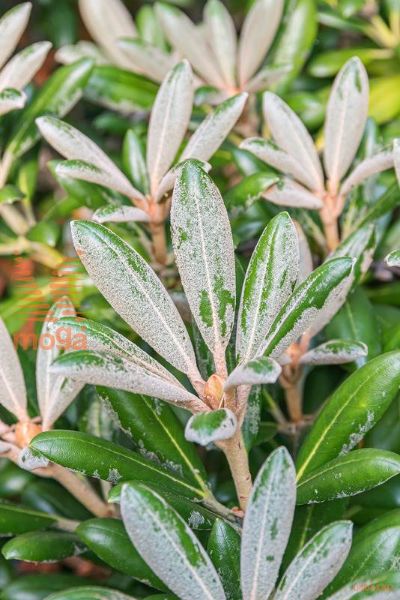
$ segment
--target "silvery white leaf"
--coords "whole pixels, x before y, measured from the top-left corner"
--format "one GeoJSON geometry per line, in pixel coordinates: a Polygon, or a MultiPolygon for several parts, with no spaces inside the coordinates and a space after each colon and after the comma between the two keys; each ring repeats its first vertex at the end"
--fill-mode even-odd
{"type": "Polygon", "coordinates": [[[268,598],[274,587],[278,574],[281,561],[289,536],[294,513],[296,494],[296,475],[293,462],[286,448],[280,447],[271,454],[260,469],[253,486],[243,523],[241,550],[241,584],[243,597],[249,600],[264,600],[268,598]]]}
{"type": "Polygon", "coordinates": [[[356,167],[344,181],[340,190],[340,194],[345,196],[350,192],[353,187],[357,186],[369,177],[391,168],[394,166],[393,153],[391,150],[383,150],[383,151],[367,158],[360,163],[356,167]]]}
{"type": "Polygon", "coordinates": [[[51,42],[39,42],[25,48],[11,59],[0,72],[0,90],[11,88],[21,91],[33,78],[36,73],[43,64],[46,57],[52,45],[51,42]]]}
{"type": "Polygon", "coordinates": [[[122,318],[151,346],[171,364],[188,375],[192,381],[202,381],[197,369],[193,348],[188,333],[176,308],[157,276],[142,257],[116,234],[99,224],[86,221],[74,221],[72,225],[72,235],[77,252],[95,285],[122,318]]]}
{"type": "Polygon", "coordinates": [[[217,369],[225,363],[225,352],[233,326],[235,310],[235,270],[233,240],[228,215],[222,198],[218,189],[207,174],[194,161],[187,161],[182,167],[177,179],[174,190],[171,213],[172,238],[175,255],[183,287],[194,318],[204,340],[214,356],[217,369]]]}
{"type": "Polygon", "coordinates": [[[367,356],[368,352],[368,348],[364,343],[360,342],[345,340],[331,340],[312,349],[303,355],[300,360],[301,364],[321,365],[338,364],[343,364],[355,361],[359,358],[367,356]]]}
{"type": "Polygon", "coordinates": [[[275,360],[268,357],[260,357],[243,364],[239,364],[229,376],[225,383],[224,388],[225,390],[242,385],[256,385],[267,384],[276,382],[282,370],[280,365],[275,360]]]}
{"type": "Polygon", "coordinates": [[[168,74],[159,89],[151,114],[149,126],[147,148],[147,166],[149,174],[152,194],[156,195],[159,183],[170,167],[182,142],[189,123],[192,110],[194,91],[191,67],[187,61],[183,61],[175,66],[168,74]]]}
{"type": "Polygon", "coordinates": [[[277,313],[290,295],[298,276],[299,264],[299,254],[297,234],[290,216],[285,212],[281,212],[267,225],[259,240],[250,260],[243,285],[237,322],[236,343],[236,353],[238,360],[247,362],[256,356],[277,313]]]}
{"type": "Polygon", "coordinates": [[[26,390],[23,373],[21,367],[13,342],[3,321],[0,318],[0,404],[4,406],[7,410],[17,417],[18,420],[23,421],[28,419],[26,408],[27,404],[26,390]]]}
{"type": "Polygon", "coordinates": [[[334,578],[343,565],[349,553],[352,540],[352,530],[353,524],[349,521],[337,521],[326,526],[313,536],[292,561],[282,578],[273,600],[291,600],[297,598],[304,600],[316,600],[322,593],[327,586],[334,578]]]}
{"type": "Polygon", "coordinates": [[[234,413],[230,410],[222,407],[221,409],[200,413],[191,417],[188,421],[185,428],[185,438],[189,441],[197,443],[203,446],[219,441],[231,438],[234,434],[237,428],[237,419],[234,413]]]}
{"type": "Polygon", "coordinates": [[[248,97],[247,93],[242,93],[228,99],[216,107],[216,109],[205,118],[191,137],[180,158],[180,161],[191,158],[207,162],[221,145],[238,120],[243,110],[248,97]]]}
{"type": "Polygon", "coordinates": [[[277,205],[298,208],[303,208],[311,210],[318,210],[322,208],[323,204],[321,199],[296,182],[286,177],[284,177],[281,182],[272,186],[262,194],[265,199],[277,205]]]}
{"type": "Polygon", "coordinates": [[[82,18],[87,29],[92,37],[110,59],[114,63],[125,68],[129,68],[129,62],[124,53],[118,48],[117,39],[124,37],[136,37],[137,33],[133,20],[128,10],[121,0],[79,0],[79,8],[82,18]]]}
{"type": "Polygon", "coordinates": [[[167,4],[157,4],[156,11],[162,25],[165,34],[172,47],[177,50],[180,56],[188,59],[193,68],[202,78],[207,83],[219,88],[224,86],[224,82],[215,62],[212,52],[205,38],[199,28],[181,11],[167,4]]]}
{"type": "Polygon", "coordinates": [[[244,89],[246,91],[249,93],[256,93],[265,90],[269,86],[276,83],[291,70],[290,66],[286,65],[268,65],[260,70],[258,73],[245,84],[244,89]]]}
{"type": "Polygon", "coordinates": [[[108,205],[108,206],[97,209],[93,215],[93,220],[99,223],[114,222],[114,223],[135,222],[149,222],[149,217],[147,213],[141,209],[131,206],[122,205],[120,206],[116,206],[108,205]]]}
{"type": "Polygon", "coordinates": [[[229,12],[225,7],[220,0],[208,0],[204,12],[204,18],[207,28],[207,34],[209,34],[209,43],[217,60],[217,64],[227,86],[234,88],[236,87],[236,65],[237,39],[235,25],[229,12]]]}
{"type": "Polygon", "coordinates": [[[125,54],[130,64],[129,70],[139,73],[160,84],[176,62],[175,58],[171,55],[164,52],[159,48],[144,40],[136,38],[137,39],[123,39],[118,41],[118,46],[125,54]]]}
{"type": "Polygon", "coordinates": [[[358,57],[353,57],[343,66],[336,78],[332,88],[327,108],[324,133],[325,140],[324,155],[324,162],[329,181],[329,188],[331,192],[336,193],[340,181],[347,171],[356,153],[363,135],[368,113],[369,91],[368,77],[364,66],[358,57]]]}
{"type": "Polygon", "coordinates": [[[240,86],[244,86],[254,74],[263,61],[272,43],[278,28],[282,15],[284,4],[283,0],[256,0],[253,4],[248,14],[245,19],[240,36],[238,54],[238,74],[240,86]]]}
{"type": "Polygon", "coordinates": [[[14,51],[17,46],[21,36],[27,25],[32,7],[32,2],[25,2],[14,7],[3,15],[0,20],[0,38],[1,42],[0,49],[0,66],[1,68],[14,51]]]}
{"type": "MultiPolygon", "coordinates": [[[[144,199],[143,195],[131,185],[126,177],[100,148],[91,140],[74,127],[56,118],[47,116],[38,118],[36,122],[41,134],[54,149],[69,160],[78,161],[75,165],[68,165],[71,167],[75,166],[78,172],[82,171],[80,178],[98,183],[103,180],[101,184],[116,190],[132,198],[144,199]]],[[[71,168],[67,174],[71,177],[71,168]]]]}
{"type": "Polygon", "coordinates": [[[324,187],[324,182],[321,164],[312,138],[299,118],[289,106],[275,94],[271,92],[266,92],[263,97],[263,110],[265,119],[271,132],[273,138],[280,148],[295,159],[303,168],[303,169],[313,181],[312,191],[323,191],[324,187]]]}
{"type": "Polygon", "coordinates": [[[41,341],[38,348],[36,359],[36,381],[39,409],[42,420],[42,426],[44,430],[48,429],[74,399],[79,392],[82,386],[72,382],[66,382],[63,378],[59,378],[50,373],[50,368],[53,362],[60,354],[61,350],[68,351],[66,341],[54,335],[51,331],[51,326],[56,323],[60,318],[70,316],[75,316],[75,310],[70,300],[66,297],[62,297],[51,307],[43,324],[40,337],[41,341]],[[61,390],[65,387],[69,389],[69,394],[63,393],[61,398],[61,390]]]}
{"type": "Polygon", "coordinates": [[[86,351],[77,351],[64,354],[58,358],[49,371],[56,375],[67,377],[80,382],[109,387],[157,398],[188,409],[202,411],[205,407],[203,402],[184,388],[156,375],[145,368],[120,357],[113,356],[102,352],[86,351]]]}
{"type": "Polygon", "coordinates": [[[176,385],[181,385],[175,377],[157,361],[135,344],[116,331],[105,325],[88,319],[78,318],[70,318],[66,317],[61,319],[54,324],[50,324],[50,331],[55,334],[56,338],[60,338],[63,332],[69,333],[71,338],[84,338],[85,344],[85,348],[81,348],[121,357],[138,365],[144,368],[151,373],[168,380],[176,385]]]}
{"type": "Polygon", "coordinates": [[[298,181],[311,189],[314,187],[314,179],[307,169],[295,158],[283,150],[271,139],[255,138],[249,138],[240,144],[240,148],[249,151],[261,160],[282,172],[286,175],[291,175],[298,181]]]}
{"type": "Polygon", "coordinates": [[[100,49],[93,43],[85,40],[81,40],[75,44],[62,46],[55,53],[55,60],[60,63],[65,65],[73,63],[83,58],[92,58],[96,65],[105,65],[110,63],[110,62],[100,49]]]}
{"type": "Polygon", "coordinates": [[[154,572],[180,600],[227,600],[217,573],[208,555],[192,531],[182,518],[162,497],[142,484],[125,484],[122,489],[121,504],[122,519],[126,530],[131,540],[142,557],[154,572]]]}
{"type": "Polygon", "coordinates": [[[400,267],[400,250],[395,250],[386,256],[385,260],[388,266],[391,267],[400,267]]]}
{"type": "Polygon", "coordinates": [[[25,104],[26,100],[26,96],[24,93],[17,90],[7,89],[0,92],[0,116],[6,114],[10,111],[23,108],[25,104]]]}

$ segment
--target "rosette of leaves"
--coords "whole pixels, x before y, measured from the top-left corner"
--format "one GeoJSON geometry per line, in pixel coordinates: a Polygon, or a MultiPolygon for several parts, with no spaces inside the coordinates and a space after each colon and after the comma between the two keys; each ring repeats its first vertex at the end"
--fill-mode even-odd
{"type": "Polygon", "coordinates": [[[365,69],[359,59],[355,57],[347,62],[338,75],[333,85],[328,104],[325,122],[323,159],[326,178],[312,138],[299,118],[282,99],[270,92],[264,93],[263,104],[264,116],[273,139],[253,138],[245,140],[240,146],[284,174],[283,179],[265,191],[262,196],[274,204],[318,211],[324,230],[327,250],[331,251],[336,249],[340,242],[338,221],[351,191],[364,182],[367,178],[394,167],[398,168],[398,146],[395,141],[392,147],[382,150],[360,162],[355,168],[350,169],[363,135],[367,119],[368,105],[368,79],[365,69]]]}
{"type": "MultiPolygon", "coordinates": [[[[151,348],[172,366],[187,377],[186,387],[157,360],[109,328],[93,322],[69,320],[68,326],[79,332],[84,326],[89,350],[60,356],[51,368],[52,372],[80,381],[156,397],[186,409],[193,414],[186,426],[186,438],[204,445],[214,442],[225,452],[233,474],[241,507],[246,506],[251,487],[247,456],[240,432],[252,386],[274,382],[282,371],[279,362],[287,348],[306,331],[309,339],[320,331],[342,304],[353,281],[353,259],[348,257],[335,258],[323,264],[298,285],[299,269],[299,253],[297,232],[287,213],[280,214],[268,225],[260,240],[246,274],[235,326],[236,287],[233,242],[227,213],[218,189],[196,161],[188,160],[179,168],[173,197],[171,217],[173,246],[182,283],[195,323],[212,358],[212,374],[206,379],[201,375],[187,330],[173,302],[158,278],[140,255],[111,231],[93,222],[74,222],[72,228],[75,247],[91,278],[116,311],[151,348]],[[235,365],[228,370],[227,351],[234,328],[235,332],[235,365]]],[[[63,318],[59,323],[67,326],[63,318]]]]}
{"type": "Polygon", "coordinates": [[[70,125],[52,117],[43,117],[36,121],[42,135],[58,152],[68,159],[55,167],[56,174],[95,183],[118,192],[131,201],[131,205],[111,205],[98,209],[93,218],[99,222],[126,222],[135,221],[147,223],[151,234],[154,259],[163,265],[168,261],[165,224],[170,208],[170,193],[175,181],[177,163],[192,157],[205,163],[220,146],[240,116],[248,96],[244,92],[226,100],[205,118],[193,134],[180,154],[180,148],[188,128],[192,111],[194,89],[191,67],[187,61],[183,61],[175,66],[166,77],[159,90],[151,114],[147,139],[146,157],[140,140],[132,130],[127,133],[124,144],[124,162],[129,178],[115,165],[97,145],[70,125]]]}

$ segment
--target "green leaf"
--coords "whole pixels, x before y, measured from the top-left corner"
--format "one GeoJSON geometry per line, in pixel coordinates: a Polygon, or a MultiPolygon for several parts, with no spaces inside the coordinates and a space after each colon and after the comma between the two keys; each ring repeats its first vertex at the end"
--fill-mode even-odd
{"type": "Polygon", "coordinates": [[[207,551],[222,582],[227,600],[241,600],[240,583],[240,545],[241,541],[240,536],[229,524],[219,519],[217,519],[210,534],[207,545],[207,551]]]}
{"type": "Polygon", "coordinates": [[[222,368],[225,358],[225,351],[232,331],[235,312],[235,267],[232,235],[228,215],[219,191],[210,178],[195,162],[187,161],[183,166],[178,176],[174,190],[171,214],[172,237],[176,260],[185,292],[197,325],[207,345],[214,354],[217,371],[222,368]]]}
{"type": "Polygon", "coordinates": [[[21,192],[16,186],[10,184],[2,187],[0,191],[0,204],[11,204],[14,202],[23,198],[23,194],[21,192]]]}
{"type": "Polygon", "coordinates": [[[134,452],[108,441],[102,440],[90,435],[74,431],[60,431],[45,432],[35,437],[30,444],[30,448],[60,465],[98,478],[115,483],[122,480],[133,479],[148,483],[162,489],[173,491],[189,498],[200,498],[204,496],[204,492],[198,489],[178,476],[134,452]]]}
{"type": "Polygon", "coordinates": [[[304,282],[299,285],[277,315],[270,328],[264,347],[263,352],[274,357],[279,357],[286,348],[303,333],[308,330],[311,335],[315,334],[326,324],[339,308],[352,282],[352,274],[353,260],[349,258],[338,258],[327,261],[310,274],[304,282]]]}
{"type": "Polygon", "coordinates": [[[205,412],[192,416],[187,423],[185,430],[185,435],[186,439],[204,446],[214,442],[231,438],[235,433],[237,426],[237,421],[236,417],[232,411],[222,407],[221,409],[205,412]]]}
{"type": "Polygon", "coordinates": [[[396,250],[392,252],[384,259],[389,267],[399,267],[400,265],[400,250],[396,250]]]}
{"type": "Polygon", "coordinates": [[[350,550],[352,539],[352,523],[348,521],[339,521],[326,526],[311,539],[294,559],[287,569],[280,582],[274,600],[289,600],[293,598],[300,598],[304,600],[312,600],[319,597],[341,568],[350,550]]]}
{"type": "Polygon", "coordinates": [[[97,104],[124,114],[129,114],[138,110],[149,110],[153,104],[158,89],[156,85],[145,78],[130,71],[127,71],[112,65],[101,65],[94,68],[84,92],[85,98],[97,104]]]}
{"type": "Polygon", "coordinates": [[[129,576],[155,588],[164,591],[166,588],[144,561],[130,540],[121,521],[117,519],[98,518],[87,520],[80,524],[76,530],[76,534],[88,548],[92,551],[103,561],[119,572],[129,576]]]}
{"type": "Polygon", "coordinates": [[[56,562],[72,556],[78,555],[84,550],[84,546],[78,542],[79,540],[75,534],[56,531],[42,531],[40,532],[32,531],[18,536],[7,542],[2,548],[2,552],[7,560],[19,560],[29,562],[56,562]]]}
{"type": "Polygon", "coordinates": [[[286,448],[280,447],[270,455],[260,470],[254,483],[244,518],[243,527],[241,553],[241,576],[243,596],[247,598],[267,598],[273,589],[277,578],[282,557],[289,537],[294,511],[296,493],[295,488],[295,472],[293,462],[286,448]]]}
{"type": "Polygon", "coordinates": [[[390,451],[371,449],[356,450],[332,460],[302,477],[297,489],[297,504],[304,504],[331,500],[355,495],[373,488],[381,484],[400,473],[400,456],[390,451]]]}
{"type": "Polygon", "coordinates": [[[386,214],[391,211],[399,204],[400,200],[398,192],[398,186],[397,181],[387,189],[378,199],[369,210],[358,225],[358,227],[364,226],[369,223],[373,223],[386,214]]]}
{"type": "Polygon", "coordinates": [[[175,306],[156,275],[140,255],[114,233],[101,225],[86,221],[76,221],[71,224],[75,247],[85,267],[100,291],[122,318],[150,345],[162,356],[174,366],[196,379],[200,378],[195,362],[194,352],[187,331],[175,306]]]}
{"type": "Polygon", "coordinates": [[[298,238],[295,227],[287,212],[280,212],[266,227],[252,255],[247,271],[243,287],[238,317],[238,329],[236,339],[236,352],[238,359],[245,362],[257,355],[264,341],[265,337],[281,306],[288,300],[298,276],[299,258],[298,238]]]}
{"type": "Polygon", "coordinates": [[[249,208],[255,201],[259,199],[266,190],[279,182],[280,178],[275,172],[265,172],[262,171],[253,173],[243,178],[238,184],[231,188],[225,193],[224,198],[225,203],[229,208],[234,209],[238,208],[243,209],[249,208]]]}
{"type": "Polygon", "coordinates": [[[201,598],[212,600],[225,600],[225,595],[220,580],[208,556],[200,543],[180,516],[158,495],[144,485],[125,485],[122,492],[121,511],[124,524],[127,531],[143,558],[166,585],[182,599],[201,598]]]}
{"type": "Polygon", "coordinates": [[[93,62],[88,59],[83,59],[73,64],[59,68],[50,78],[40,90],[32,102],[24,111],[19,121],[19,126],[14,132],[10,143],[6,149],[6,155],[12,157],[11,160],[19,157],[32,147],[40,137],[35,122],[36,118],[45,113],[62,117],[67,114],[80,98],[91,73],[93,62]]]}
{"type": "Polygon", "coordinates": [[[25,104],[26,100],[26,96],[23,92],[16,89],[8,88],[0,91],[0,117],[14,110],[18,110],[23,108],[25,104]]]}
{"type": "Polygon", "coordinates": [[[392,352],[380,356],[372,360],[347,378],[333,394],[318,416],[310,432],[300,448],[297,461],[298,479],[301,480],[307,474],[343,453],[348,452],[354,447],[383,415],[397,393],[400,382],[400,352],[392,352]]]}
{"type": "Polygon", "coordinates": [[[349,296],[346,302],[327,326],[326,331],[327,336],[331,338],[339,338],[345,340],[356,340],[366,345],[368,349],[368,358],[362,356],[356,360],[357,366],[361,366],[367,362],[367,360],[379,355],[381,351],[380,334],[380,330],[377,321],[374,308],[362,288],[357,287],[349,296]]]}
{"type": "Polygon", "coordinates": [[[71,586],[80,586],[89,585],[93,584],[82,578],[61,573],[51,574],[47,573],[46,575],[36,575],[20,576],[5,588],[2,592],[2,600],[45,600],[51,592],[68,590],[71,586]]]}
{"type": "Polygon", "coordinates": [[[350,235],[346,239],[340,243],[331,257],[340,257],[347,256],[357,259],[354,268],[355,281],[360,281],[368,270],[372,260],[376,245],[376,239],[375,228],[371,223],[358,228],[350,235]]]}
{"type": "Polygon", "coordinates": [[[94,586],[86,587],[73,588],[56,593],[46,597],[46,600],[135,600],[134,597],[125,594],[119,591],[108,588],[105,588],[94,586]]]}
{"type": "Polygon", "coordinates": [[[0,504],[0,536],[7,536],[16,535],[39,529],[43,529],[50,526],[55,523],[56,517],[18,505],[9,504],[3,501],[0,504]]]}
{"type": "Polygon", "coordinates": [[[145,456],[155,456],[163,466],[181,474],[198,487],[205,487],[206,473],[203,465],[194,446],[185,439],[183,426],[170,408],[164,403],[157,400],[136,394],[100,387],[98,391],[100,397],[105,404],[112,412],[122,430],[130,436],[138,446],[141,453],[145,456]]]}
{"type": "Polygon", "coordinates": [[[66,491],[62,486],[53,480],[40,478],[35,476],[34,481],[29,483],[22,492],[21,499],[24,504],[36,510],[53,515],[59,515],[68,519],[77,520],[84,520],[90,517],[91,513],[73,496],[66,491]]]}
{"type": "Polygon", "coordinates": [[[348,60],[354,56],[357,56],[363,63],[367,67],[372,61],[377,60],[381,57],[385,57],[385,51],[373,48],[357,48],[352,46],[349,48],[342,48],[319,53],[312,59],[308,65],[308,72],[314,77],[318,77],[325,78],[335,76],[348,60]]]}
{"type": "Polygon", "coordinates": [[[31,228],[27,236],[30,241],[38,242],[49,246],[53,248],[56,247],[58,240],[60,236],[60,227],[55,222],[51,221],[46,221],[42,220],[31,228]]]}
{"type": "MultiPolygon", "coordinates": [[[[395,572],[398,576],[398,562],[400,555],[400,513],[397,509],[386,513],[381,517],[375,519],[365,526],[358,530],[354,537],[353,544],[349,555],[341,571],[326,591],[330,594],[353,582],[353,589],[355,588],[354,581],[368,581],[373,589],[373,581],[376,577],[395,572]]],[[[381,590],[385,591],[383,585],[381,590]]]]}
{"type": "Polygon", "coordinates": [[[144,151],[144,145],[139,137],[133,129],[129,129],[126,134],[124,139],[122,159],[125,172],[136,187],[144,194],[149,194],[149,181],[144,151]]]}

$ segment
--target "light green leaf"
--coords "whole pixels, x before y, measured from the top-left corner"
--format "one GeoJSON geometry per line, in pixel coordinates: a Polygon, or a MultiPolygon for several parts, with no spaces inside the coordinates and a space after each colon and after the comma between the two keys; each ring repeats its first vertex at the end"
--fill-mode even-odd
{"type": "Polygon", "coordinates": [[[185,435],[186,439],[204,446],[214,442],[231,438],[235,433],[237,426],[237,421],[236,417],[232,411],[222,407],[221,409],[205,412],[192,416],[187,423],[185,430],[185,435]]]}
{"type": "Polygon", "coordinates": [[[171,214],[172,236],[175,255],[183,286],[196,323],[209,349],[213,352],[217,371],[223,368],[225,360],[225,351],[232,331],[235,311],[235,267],[232,235],[228,215],[219,191],[210,178],[195,162],[187,161],[183,166],[178,176],[174,190],[171,214]]]}
{"type": "Polygon", "coordinates": [[[142,485],[130,485],[123,486],[121,505],[122,518],[129,536],[144,559],[162,581],[176,594],[183,600],[191,600],[195,598],[201,600],[225,600],[225,595],[220,581],[210,559],[200,543],[183,520],[159,495],[142,485]]]}
{"type": "Polygon", "coordinates": [[[289,537],[294,511],[296,493],[294,465],[288,452],[284,447],[280,447],[272,453],[261,468],[254,483],[245,515],[243,525],[241,556],[241,582],[243,597],[256,600],[268,598],[274,587],[277,578],[282,557],[289,537]]]}
{"type": "Polygon", "coordinates": [[[385,260],[388,266],[391,267],[400,267],[400,250],[396,250],[387,255],[385,259],[385,260]]]}

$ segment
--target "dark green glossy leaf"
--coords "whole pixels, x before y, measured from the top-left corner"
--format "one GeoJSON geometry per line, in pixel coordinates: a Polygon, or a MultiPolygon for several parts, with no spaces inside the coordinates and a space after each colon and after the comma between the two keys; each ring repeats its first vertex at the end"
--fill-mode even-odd
{"type": "Polygon", "coordinates": [[[400,473],[400,455],[389,451],[372,449],[355,450],[331,461],[303,476],[297,488],[297,504],[303,504],[323,502],[355,495],[380,485],[400,473]]]}
{"type": "Polygon", "coordinates": [[[227,600],[241,600],[240,583],[240,536],[232,527],[222,520],[218,519],[215,523],[210,535],[207,546],[207,551],[221,579],[225,592],[227,600]]]}
{"type": "Polygon", "coordinates": [[[92,583],[82,578],[61,573],[51,574],[48,573],[44,575],[36,575],[20,576],[6,587],[2,592],[1,600],[43,600],[53,592],[66,590],[74,586],[92,585],[92,583]]]}
{"type": "Polygon", "coordinates": [[[35,477],[35,479],[27,485],[23,491],[21,498],[22,502],[34,509],[46,513],[59,515],[72,520],[83,520],[90,517],[91,513],[60,485],[56,482],[50,479],[44,479],[35,477]]]}
{"type": "Polygon", "coordinates": [[[46,531],[42,532],[32,531],[18,536],[14,538],[5,544],[2,549],[3,554],[7,560],[18,560],[30,562],[56,562],[72,556],[78,555],[84,550],[84,546],[78,542],[79,540],[75,534],[56,531],[46,531]]]}
{"type": "Polygon", "coordinates": [[[1,502],[0,505],[0,535],[5,536],[16,535],[31,531],[38,529],[43,529],[50,526],[55,523],[55,517],[49,515],[45,513],[33,510],[22,506],[1,502]]]}
{"type": "Polygon", "coordinates": [[[116,570],[153,587],[162,590],[166,589],[163,583],[156,577],[135,548],[129,538],[121,521],[116,519],[98,518],[96,519],[90,519],[80,524],[75,532],[82,541],[82,542],[102,560],[116,570]]]}
{"type": "Polygon", "coordinates": [[[246,209],[250,207],[254,202],[260,198],[262,193],[266,191],[270,187],[279,181],[279,177],[276,173],[262,171],[251,174],[244,178],[235,186],[228,190],[224,197],[225,202],[229,209],[233,209],[237,208],[246,209]]]}
{"type": "Polygon", "coordinates": [[[318,416],[310,432],[301,446],[297,461],[298,477],[300,481],[304,476],[342,453],[350,451],[364,436],[383,415],[398,391],[400,380],[400,352],[391,352],[375,358],[348,377],[332,395],[318,416]]]}
{"type": "Polygon", "coordinates": [[[45,599],[47,600],[136,600],[133,596],[129,595],[129,596],[117,590],[94,586],[79,588],[74,588],[53,594],[45,599]]]}
{"type": "Polygon", "coordinates": [[[186,441],[182,425],[171,409],[164,402],[137,394],[99,387],[98,392],[101,398],[112,411],[123,431],[129,434],[138,446],[141,453],[145,456],[155,456],[166,467],[183,475],[187,479],[192,481],[198,486],[205,486],[206,475],[204,467],[193,445],[186,441]]]}
{"type": "Polygon", "coordinates": [[[203,492],[171,472],[166,470],[134,452],[111,442],[100,439],[90,435],[74,431],[49,431],[36,436],[31,443],[31,448],[54,462],[68,468],[74,469],[90,476],[96,476],[101,479],[115,483],[122,480],[135,479],[139,481],[146,482],[159,488],[176,492],[190,498],[200,498],[204,496],[203,492]]]}

